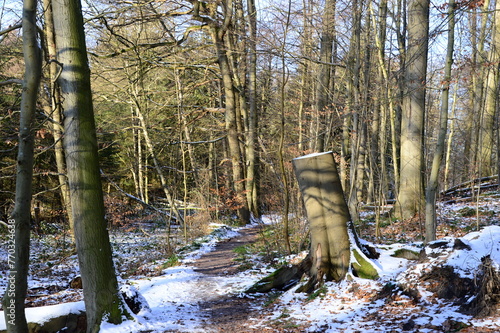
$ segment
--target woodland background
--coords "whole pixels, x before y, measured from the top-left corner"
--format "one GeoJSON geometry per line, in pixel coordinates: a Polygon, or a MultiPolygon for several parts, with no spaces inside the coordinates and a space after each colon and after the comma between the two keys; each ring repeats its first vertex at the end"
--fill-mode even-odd
{"type": "MultiPolygon", "coordinates": [[[[498,173],[498,132],[497,128],[499,20],[494,1],[425,2],[419,1],[253,1],[111,1],[85,0],[83,4],[101,168],[109,224],[120,227],[136,221],[144,208],[154,216],[140,215],[143,220],[174,219],[184,227],[185,237],[196,237],[196,230],[212,219],[237,219],[243,224],[267,211],[283,213],[286,239],[302,207],[290,160],[308,153],[332,150],[336,156],[352,218],[358,222],[360,206],[371,205],[381,214],[388,200],[398,200],[406,166],[414,163],[403,156],[410,148],[400,148],[407,142],[415,142],[413,156],[422,156],[411,173],[420,178],[411,200],[414,207],[398,217],[423,219],[425,194],[438,141],[444,90],[449,92],[445,133],[446,143],[438,181],[439,190],[498,173]],[[404,105],[416,89],[425,93],[418,136],[410,137],[404,129],[414,126],[404,119],[416,119],[416,111],[404,105]],[[428,34],[411,32],[417,25],[411,8],[430,8],[428,34]],[[456,21],[451,74],[447,76],[450,23],[456,21]],[[423,72],[412,78],[408,74],[418,55],[428,55],[423,72]]],[[[35,228],[40,232],[55,232],[54,228],[69,229],[61,140],[61,112],[57,95],[58,63],[50,58],[45,11],[48,1],[39,4],[39,43],[46,52],[36,120],[35,163],[33,212],[35,228]]],[[[13,206],[23,65],[20,26],[20,1],[4,1],[0,13],[0,107],[0,191],[1,219],[5,221],[13,206]]]]}

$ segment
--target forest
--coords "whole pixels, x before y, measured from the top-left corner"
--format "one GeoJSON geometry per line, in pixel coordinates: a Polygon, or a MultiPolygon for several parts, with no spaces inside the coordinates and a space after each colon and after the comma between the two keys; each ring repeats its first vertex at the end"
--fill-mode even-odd
{"type": "MultiPolygon", "coordinates": [[[[258,294],[293,320],[258,318],[275,332],[309,332],[367,331],[365,326],[337,326],[327,319],[300,321],[288,292],[290,279],[317,302],[333,303],[334,293],[356,297],[374,293],[371,305],[381,301],[436,304],[416,287],[415,280],[458,286],[471,275],[480,276],[484,287],[471,286],[446,298],[437,290],[437,296],[462,305],[467,317],[427,324],[412,317],[399,326],[385,326],[375,331],[460,332],[493,332],[499,329],[500,286],[499,175],[500,164],[499,93],[500,66],[500,1],[480,0],[351,0],[273,0],[3,0],[0,9],[0,174],[0,288],[5,332],[55,332],[59,330],[30,326],[29,308],[82,301],[71,313],[85,312],[84,323],[75,324],[74,332],[217,332],[224,328],[205,330],[176,322],[193,320],[167,311],[155,316],[151,298],[149,315],[164,323],[158,326],[142,322],[120,286],[132,280],[147,293],[155,288],[139,278],[157,276],[190,263],[189,256],[196,250],[195,272],[202,271],[203,248],[214,250],[257,228],[253,240],[232,249],[246,282],[213,282],[222,289],[248,291],[282,273],[289,278],[272,292],[259,290],[258,294]],[[461,251],[473,251],[477,257],[466,273],[450,273],[446,267],[467,271],[462,264],[447,262],[461,251]],[[78,285],[77,274],[84,286],[64,300],[60,295],[64,278],[78,285]],[[312,170],[316,184],[304,182],[304,174],[312,170]],[[392,269],[393,260],[409,271],[392,269]],[[326,186],[313,194],[307,186],[326,186]],[[414,270],[431,270],[416,278],[414,270]],[[478,314],[490,321],[473,322],[478,314]]],[[[195,301],[179,294],[177,298],[196,314],[195,301]]],[[[251,307],[246,298],[231,301],[242,309],[251,307]]],[[[213,310],[217,300],[209,299],[206,309],[213,310]]],[[[374,320],[390,323],[389,315],[374,320]]],[[[267,331],[257,325],[255,331],[267,331]]]]}

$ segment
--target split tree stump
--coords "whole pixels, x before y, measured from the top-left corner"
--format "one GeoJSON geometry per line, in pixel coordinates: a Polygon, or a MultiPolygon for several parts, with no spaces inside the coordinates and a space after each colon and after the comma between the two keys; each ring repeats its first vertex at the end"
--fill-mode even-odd
{"type": "Polygon", "coordinates": [[[350,259],[350,244],[347,227],[350,217],[348,207],[344,197],[340,179],[332,152],[312,154],[297,158],[292,161],[304,203],[307,217],[310,224],[311,238],[311,253],[312,258],[311,277],[317,277],[318,283],[324,275],[327,280],[341,281],[348,272],[350,259]]]}
{"type": "Polygon", "coordinates": [[[363,278],[376,279],[378,275],[377,271],[369,259],[379,256],[376,250],[360,244],[352,224],[347,204],[345,200],[339,176],[332,151],[324,153],[312,154],[297,158],[292,161],[303,199],[307,217],[310,225],[311,243],[310,254],[298,265],[285,265],[272,274],[258,282],[246,291],[247,293],[266,292],[272,289],[285,290],[297,283],[305,272],[311,277],[306,284],[297,289],[297,292],[312,293],[324,280],[337,282],[345,278],[350,269],[351,257],[351,246],[354,258],[352,270],[355,275],[363,278]],[[348,229],[352,229],[353,243],[351,245],[348,229]]]}

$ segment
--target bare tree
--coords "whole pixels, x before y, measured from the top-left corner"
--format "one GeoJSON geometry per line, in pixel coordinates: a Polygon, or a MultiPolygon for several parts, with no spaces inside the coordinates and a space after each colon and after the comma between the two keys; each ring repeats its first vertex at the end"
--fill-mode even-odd
{"type": "Polygon", "coordinates": [[[257,141],[258,122],[257,91],[257,13],[255,0],[247,0],[247,17],[249,29],[249,63],[248,86],[248,133],[246,143],[246,157],[248,162],[247,173],[247,199],[250,210],[255,218],[260,218],[259,197],[258,174],[258,156],[256,147],[257,141]]]}
{"type": "Polygon", "coordinates": [[[498,27],[500,20],[498,12],[500,8],[499,1],[495,1],[495,10],[493,16],[492,39],[490,49],[487,58],[487,65],[484,69],[484,105],[480,123],[478,155],[479,178],[489,176],[495,173],[495,163],[493,163],[493,159],[495,140],[495,121],[497,112],[499,72],[500,48],[500,33],[498,27]]]}
{"type": "Polygon", "coordinates": [[[72,234],[74,225],[72,218],[68,184],[67,183],[65,159],[63,149],[63,124],[61,110],[61,103],[60,92],[56,84],[57,76],[59,71],[59,67],[56,60],[56,53],[55,36],[52,7],[51,0],[44,0],[43,3],[44,8],[45,34],[49,64],[48,68],[49,74],[49,81],[47,85],[47,104],[44,106],[46,115],[52,120],[52,131],[54,139],[54,146],[55,158],[62,201],[64,207],[69,221],[69,229],[72,234]]]}
{"type": "Polygon", "coordinates": [[[23,5],[22,23],[23,27],[23,51],[25,63],[25,72],[21,105],[21,115],[19,131],[19,138],[17,164],[15,207],[11,217],[11,226],[15,229],[10,231],[9,246],[9,258],[8,262],[10,271],[8,281],[7,289],[3,299],[3,306],[6,325],[8,333],[24,333],[29,331],[25,315],[25,301],[28,284],[29,255],[30,243],[31,212],[34,136],[34,124],[37,98],[41,75],[42,59],[37,40],[36,12],[37,0],[24,0],[23,5]]]}
{"type": "Polygon", "coordinates": [[[408,47],[406,55],[405,74],[405,90],[401,128],[400,177],[400,184],[395,213],[397,217],[405,219],[423,211],[423,199],[424,195],[423,186],[423,168],[424,164],[423,155],[423,142],[425,107],[428,46],[429,26],[429,0],[410,0],[408,7],[408,47]]]}
{"type": "Polygon", "coordinates": [[[324,122],[326,110],[330,105],[330,84],[332,68],[332,58],[335,29],[335,20],[336,0],[326,0],[325,5],[322,22],[319,61],[319,69],[317,75],[316,93],[315,110],[319,128],[313,149],[315,151],[325,151],[325,131],[324,122]]]}
{"type": "Polygon", "coordinates": [[[454,49],[455,15],[455,0],[450,0],[448,4],[448,39],[444,77],[442,81],[442,87],[441,104],[438,136],[432,164],[431,173],[427,186],[426,193],[425,219],[426,217],[425,230],[426,228],[425,239],[427,243],[436,239],[436,222],[437,218],[436,209],[436,200],[439,181],[439,173],[445,149],[445,142],[448,124],[449,95],[454,49]]]}
{"type": "Polygon", "coordinates": [[[65,119],[64,125],[65,131],[64,144],[76,243],[83,286],[87,320],[87,332],[98,332],[101,322],[105,319],[112,323],[121,323],[123,316],[127,314],[118,291],[118,285],[113,265],[111,247],[106,223],[97,147],[97,142],[90,81],[90,72],[87,55],[81,3],[73,0],[53,0],[53,5],[57,50],[57,59],[62,68],[58,81],[63,99],[63,108],[65,119]]]}
{"type": "Polygon", "coordinates": [[[243,168],[242,153],[239,141],[237,106],[238,102],[235,91],[235,85],[229,57],[226,39],[228,31],[231,27],[233,18],[233,4],[232,0],[226,0],[219,3],[212,3],[206,6],[201,4],[199,1],[194,1],[193,18],[202,22],[208,27],[216,49],[217,59],[221,74],[225,100],[225,124],[226,128],[228,149],[232,167],[232,182],[236,196],[237,204],[237,211],[240,223],[245,224],[249,222],[250,218],[250,213],[245,194],[244,172],[243,168]],[[222,17],[217,17],[217,10],[220,4],[223,13],[222,17]]]}

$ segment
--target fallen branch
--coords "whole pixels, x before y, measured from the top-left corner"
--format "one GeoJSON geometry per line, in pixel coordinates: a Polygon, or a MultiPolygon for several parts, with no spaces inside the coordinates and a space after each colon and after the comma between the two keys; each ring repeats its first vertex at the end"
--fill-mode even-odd
{"type": "Polygon", "coordinates": [[[176,218],[167,213],[155,207],[132,195],[123,190],[122,188],[107,176],[106,176],[102,170],[99,171],[101,171],[101,175],[118,191],[125,196],[139,203],[143,206],[147,208],[151,209],[158,213],[162,216],[166,216],[170,219],[176,220],[174,219],[176,218]]]}

